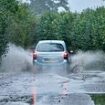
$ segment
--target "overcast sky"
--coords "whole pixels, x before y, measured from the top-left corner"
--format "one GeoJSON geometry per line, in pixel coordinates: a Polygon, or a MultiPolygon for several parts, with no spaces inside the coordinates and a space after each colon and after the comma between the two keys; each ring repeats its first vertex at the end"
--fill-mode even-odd
{"type": "Polygon", "coordinates": [[[99,0],[68,0],[69,2],[70,10],[74,12],[76,12],[74,11],[80,12],[84,9],[89,8],[95,8],[101,6],[105,6],[105,1],[99,0]]]}

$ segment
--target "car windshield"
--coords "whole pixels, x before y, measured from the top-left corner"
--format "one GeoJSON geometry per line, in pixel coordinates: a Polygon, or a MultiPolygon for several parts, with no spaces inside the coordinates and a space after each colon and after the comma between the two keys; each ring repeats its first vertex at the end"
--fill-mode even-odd
{"type": "Polygon", "coordinates": [[[37,51],[42,52],[57,52],[64,51],[64,48],[62,44],[56,43],[42,43],[38,45],[36,49],[37,51]]]}

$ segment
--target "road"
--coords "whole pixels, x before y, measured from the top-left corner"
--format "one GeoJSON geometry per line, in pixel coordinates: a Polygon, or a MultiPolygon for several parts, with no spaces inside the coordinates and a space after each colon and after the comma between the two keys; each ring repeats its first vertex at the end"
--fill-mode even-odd
{"type": "Polygon", "coordinates": [[[26,72],[7,74],[0,74],[0,105],[95,105],[89,94],[95,93],[99,94],[100,93],[105,93],[105,72],[97,71],[98,72],[93,71],[90,72],[76,73],[72,73],[68,75],[62,76],[58,74],[54,73],[45,73],[35,74],[31,72],[26,72]]]}

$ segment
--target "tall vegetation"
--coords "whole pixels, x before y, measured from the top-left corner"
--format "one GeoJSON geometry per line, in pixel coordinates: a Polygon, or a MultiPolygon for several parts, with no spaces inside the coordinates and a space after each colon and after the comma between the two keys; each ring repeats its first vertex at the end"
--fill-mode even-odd
{"type": "Polygon", "coordinates": [[[18,10],[18,5],[17,1],[13,0],[0,0],[0,57],[3,55],[6,50],[7,44],[9,40],[8,39],[8,35],[6,34],[6,30],[9,24],[9,21],[13,18],[11,17],[16,15],[16,11],[18,10]]]}
{"type": "Polygon", "coordinates": [[[26,47],[30,45],[31,45],[33,34],[31,30],[33,30],[33,27],[35,27],[35,20],[36,22],[35,16],[30,13],[27,5],[26,4],[22,4],[16,0],[0,0],[0,59],[1,57],[7,50],[6,51],[8,43],[11,42],[21,46],[26,47]]]}
{"type": "MultiPolygon", "coordinates": [[[[21,46],[25,48],[29,47],[36,43],[40,40],[50,39],[54,39],[63,40],[66,42],[68,49],[77,50],[81,49],[82,50],[93,50],[100,49],[105,51],[105,7],[100,7],[95,10],[89,9],[87,9],[80,13],[73,13],[69,11],[58,13],[58,11],[56,9],[52,11],[44,13],[45,14],[36,15],[36,16],[30,12],[29,5],[27,4],[22,4],[16,0],[0,0],[0,57],[5,53],[7,46],[8,43],[11,42],[21,46]]],[[[59,1],[58,3],[60,7],[61,3],[66,9],[67,11],[67,7],[65,7],[66,1],[60,0],[59,1]]],[[[46,0],[42,1],[44,2],[46,0]]]]}
{"type": "Polygon", "coordinates": [[[34,26],[35,28],[36,21],[35,23],[36,19],[35,16],[30,13],[28,8],[27,5],[19,5],[18,10],[15,17],[12,18],[15,18],[11,20],[9,26],[7,30],[8,35],[10,39],[10,42],[15,43],[13,44],[19,45],[23,47],[27,47],[31,45],[32,45],[33,35],[35,33],[32,33],[34,26]]]}
{"type": "Polygon", "coordinates": [[[69,49],[78,50],[78,49],[85,50],[94,50],[98,49],[105,50],[105,15],[105,9],[104,7],[100,7],[95,10],[89,9],[84,10],[81,14],[69,12],[64,12],[60,13],[54,12],[47,13],[42,16],[41,15],[40,21],[37,27],[37,35],[39,39],[61,39],[65,41],[66,42],[69,49]]]}

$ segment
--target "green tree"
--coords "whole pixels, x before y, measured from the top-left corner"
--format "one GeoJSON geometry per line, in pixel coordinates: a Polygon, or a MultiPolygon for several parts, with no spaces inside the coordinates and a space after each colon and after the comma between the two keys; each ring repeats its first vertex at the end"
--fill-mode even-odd
{"type": "Polygon", "coordinates": [[[76,47],[76,49],[89,50],[94,48],[93,43],[93,34],[92,30],[93,26],[94,14],[93,15],[94,11],[90,9],[88,9],[84,11],[79,15],[78,14],[74,22],[73,26],[73,30],[72,30],[74,38],[74,43],[76,47]]]}
{"type": "Polygon", "coordinates": [[[69,49],[78,50],[78,49],[85,50],[94,50],[98,49],[105,50],[105,17],[105,9],[104,7],[100,7],[95,10],[89,9],[84,10],[81,14],[69,12],[64,12],[60,13],[54,12],[47,13],[41,16],[41,17],[36,29],[37,29],[36,33],[37,33],[38,40],[43,39],[57,39],[64,40],[66,42],[69,49]]]}
{"type": "Polygon", "coordinates": [[[74,19],[74,15],[73,14],[69,12],[70,13],[61,12],[63,13],[52,12],[54,13],[47,13],[42,16],[41,16],[39,24],[37,28],[37,32],[38,40],[47,39],[47,40],[49,39],[53,39],[64,40],[68,46],[68,48],[71,48],[71,36],[72,24],[74,19]]]}
{"type": "Polygon", "coordinates": [[[41,15],[39,26],[38,24],[37,30],[37,34],[39,38],[39,40],[42,39],[58,39],[59,35],[57,35],[57,31],[56,33],[57,29],[56,27],[57,23],[56,18],[59,16],[58,13],[48,13],[44,14],[42,17],[41,15]]]}
{"type": "Polygon", "coordinates": [[[67,12],[63,12],[58,15],[60,15],[58,19],[57,18],[58,24],[57,28],[56,26],[58,33],[58,35],[62,36],[60,38],[60,39],[65,41],[67,45],[68,49],[72,49],[72,30],[73,26],[72,28],[73,24],[73,23],[75,15],[74,14],[70,12],[66,13],[67,12]]]}
{"type": "Polygon", "coordinates": [[[8,35],[6,34],[6,30],[9,24],[9,21],[11,17],[11,15],[15,15],[18,8],[18,2],[14,0],[0,0],[0,59],[1,57],[4,53],[5,53],[9,39],[8,41],[8,35]]]}
{"type": "Polygon", "coordinates": [[[36,23],[36,19],[34,15],[31,14],[29,10],[27,5],[25,3],[24,5],[22,4],[17,8],[19,8],[17,12],[15,17],[13,17],[13,19],[9,22],[11,23],[8,28],[7,33],[9,34],[10,38],[10,40],[11,42],[17,44],[15,45],[19,45],[23,47],[27,47],[31,45],[32,43],[33,38],[33,34],[32,32],[34,29],[36,23]]]}
{"type": "Polygon", "coordinates": [[[101,8],[97,8],[95,12],[95,16],[94,14],[95,18],[94,23],[95,23],[94,30],[95,35],[94,40],[94,44],[97,49],[101,49],[105,50],[105,8],[103,7],[99,7],[101,8]]]}

